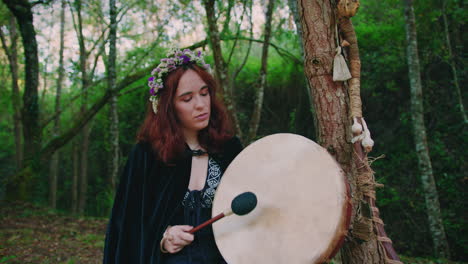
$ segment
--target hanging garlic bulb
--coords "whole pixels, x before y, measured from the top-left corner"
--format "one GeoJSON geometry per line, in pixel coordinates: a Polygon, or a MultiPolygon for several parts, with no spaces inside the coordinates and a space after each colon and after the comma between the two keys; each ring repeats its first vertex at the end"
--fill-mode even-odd
{"type": "Polygon", "coordinates": [[[362,125],[358,122],[356,117],[353,117],[353,121],[352,130],[353,135],[361,134],[362,130],[362,125]]]}
{"type": "Polygon", "coordinates": [[[364,137],[361,143],[364,148],[364,150],[368,153],[372,151],[372,147],[374,146],[374,141],[372,140],[370,132],[364,119],[365,118],[361,118],[364,129],[364,137]]]}

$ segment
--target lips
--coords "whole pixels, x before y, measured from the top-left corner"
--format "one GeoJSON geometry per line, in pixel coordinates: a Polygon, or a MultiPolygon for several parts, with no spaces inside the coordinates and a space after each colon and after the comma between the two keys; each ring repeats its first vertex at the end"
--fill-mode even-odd
{"type": "Polygon", "coordinates": [[[209,116],[208,113],[205,113],[201,114],[195,117],[197,120],[202,121],[206,120],[209,116]]]}

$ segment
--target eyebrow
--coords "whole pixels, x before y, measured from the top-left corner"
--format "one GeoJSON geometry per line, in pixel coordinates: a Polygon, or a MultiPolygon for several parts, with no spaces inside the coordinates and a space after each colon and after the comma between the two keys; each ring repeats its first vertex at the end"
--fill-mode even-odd
{"type": "MultiPolygon", "coordinates": [[[[191,94],[193,92],[191,91],[184,93],[178,96],[179,98],[184,96],[187,95],[191,94]]],[[[209,86],[205,85],[203,86],[198,90],[203,90],[201,89],[209,88],[207,87],[209,86]]]]}

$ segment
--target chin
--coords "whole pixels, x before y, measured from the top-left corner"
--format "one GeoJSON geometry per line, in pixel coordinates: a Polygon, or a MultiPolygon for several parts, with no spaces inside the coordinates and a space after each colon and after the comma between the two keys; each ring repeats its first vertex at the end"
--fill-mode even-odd
{"type": "Polygon", "coordinates": [[[202,123],[197,126],[197,130],[199,131],[204,129],[208,127],[209,122],[207,119],[207,121],[202,123]]]}

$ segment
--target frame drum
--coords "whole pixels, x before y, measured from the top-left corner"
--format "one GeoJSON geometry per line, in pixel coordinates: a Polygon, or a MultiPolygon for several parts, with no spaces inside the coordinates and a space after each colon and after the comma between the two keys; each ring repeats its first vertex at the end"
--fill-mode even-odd
{"type": "Polygon", "coordinates": [[[230,206],[234,197],[243,192],[250,191],[256,194],[258,202],[256,208],[245,216],[232,215],[212,224],[216,243],[225,260],[230,264],[274,263],[283,264],[287,263],[300,264],[322,263],[328,261],[334,255],[341,245],[348,229],[351,211],[349,189],[342,170],[332,156],[323,148],[314,142],[302,136],[291,134],[275,134],[263,138],[251,144],[240,153],[227,168],[217,189],[212,210],[214,216],[230,206]]]}

